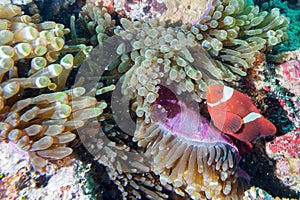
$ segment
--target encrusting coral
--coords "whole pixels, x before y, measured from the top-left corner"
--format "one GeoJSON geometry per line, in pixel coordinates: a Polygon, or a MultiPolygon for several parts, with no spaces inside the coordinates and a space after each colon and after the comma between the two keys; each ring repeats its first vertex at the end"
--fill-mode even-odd
{"type": "Polygon", "coordinates": [[[272,55],[268,57],[268,60],[275,63],[275,77],[279,82],[279,84],[290,92],[294,94],[299,97],[300,95],[300,84],[299,80],[300,74],[300,50],[294,50],[296,51],[291,51],[283,52],[277,55],[272,55]]]}
{"type": "MultiPolygon", "coordinates": [[[[266,70],[264,70],[264,76],[265,78],[269,76],[263,83],[267,87],[263,87],[268,93],[276,98],[286,113],[286,117],[292,122],[295,127],[300,128],[300,112],[299,107],[300,103],[299,99],[300,91],[299,83],[300,71],[300,50],[299,50],[282,52],[278,54],[274,55],[268,55],[267,59],[268,63],[266,70]]],[[[294,128],[290,127],[288,131],[290,131],[294,128]]]]}
{"type": "Polygon", "coordinates": [[[42,169],[47,164],[47,160],[54,160],[63,158],[71,154],[73,150],[66,145],[77,137],[73,132],[77,127],[82,127],[88,119],[100,115],[106,106],[106,102],[98,103],[96,99],[85,95],[85,89],[80,87],[75,88],[61,92],[59,90],[64,88],[70,71],[74,66],[74,56],[68,53],[59,59],[60,54],[65,44],[64,35],[70,31],[64,28],[64,25],[49,21],[38,24],[38,15],[32,17],[23,14],[20,7],[10,4],[5,5],[0,5],[0,60],[1,66],[0,75],[0,139],[8,142],[12,142],[16,143],[18,147],[28,153],[31,158],[31,162],[35,169],[42,169]],[[48,93],[52,90],[56,90],[57,92],[48,93]]]}
{"type": "Polygon", "coordinates": [[[266,152],[269,157],[276,160],[276,168],[275,172],[276,176],[280,179],[283,184],[294,190],[298,192],[300,191],[300,166],[299,168],[300,161],[299,156],[300,158],[300,151],[299,146],[300,140],[299,129],[296,129],[286,134],[276,138],[272,141],[266,144],[266,152]]]}

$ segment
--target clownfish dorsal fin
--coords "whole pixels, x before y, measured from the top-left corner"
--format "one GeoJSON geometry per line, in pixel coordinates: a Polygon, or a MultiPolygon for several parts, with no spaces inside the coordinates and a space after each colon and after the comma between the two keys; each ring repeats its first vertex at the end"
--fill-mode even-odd
{"type": "Polygon", "coordinates": [[[218,118],[220,119],[215,119],[214,122],[215,126],[220,130],[225,133],[234,133],[238,131],[241,127],[243,122],[241,117],[236,114],[230,112],[226,112],[222,117],[225,119],[218,118]]]}

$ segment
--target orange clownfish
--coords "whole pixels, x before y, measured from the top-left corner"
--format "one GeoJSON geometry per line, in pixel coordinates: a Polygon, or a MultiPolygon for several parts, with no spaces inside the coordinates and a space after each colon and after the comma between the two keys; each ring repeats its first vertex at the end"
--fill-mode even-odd
{"type": "Polygon", "coordinates": [[[254,140],[258,135],[265,136],[272,135],[276,133],[276,127],[269,121],[261,115],[249,97],[227,86],[219,85],[210,85],[207,89],[207,104],[209,113],[213,122],[216,127],[223,132],[232,136],[242,141],[247,142],[254,140]]]}

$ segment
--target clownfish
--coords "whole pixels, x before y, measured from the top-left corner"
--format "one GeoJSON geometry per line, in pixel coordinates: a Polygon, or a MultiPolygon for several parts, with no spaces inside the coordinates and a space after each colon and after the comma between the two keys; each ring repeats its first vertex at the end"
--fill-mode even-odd
{"type": "Polygon", "coordinates": [[[210,85],[207,89],[207,104],[209,113],[211,117],[212,121],[216,128],[227,134],[232,136],[239,140],[245,142],[249,142],[255,139],[258,135],[265,136],[274,135],[276,132],[276,127],[269,121],[261,115],[249,97],[237,91],[230,87],[222,85],[210,85]]]}

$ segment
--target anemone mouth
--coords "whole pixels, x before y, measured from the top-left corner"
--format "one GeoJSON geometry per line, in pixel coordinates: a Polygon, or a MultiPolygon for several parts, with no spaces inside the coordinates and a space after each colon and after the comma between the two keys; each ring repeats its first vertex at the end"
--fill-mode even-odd
{"type": "Polygon", "coordinates": [[[172,184],[177,188],[183,186],[193,199],[218,198],[222,198],[229,197],[233,199],[239,199],[243,192],[242,186],[239,176],[239,167],[238,169],[239,155],[238,150],[233,144],[230,138],[210,125],[209,121],[200,115],[192,104],[187,104],[168,91],[163,85],[159,92],[159,96],[151,108],[151,123],[145,122],[143,118],[138,118],[133,140],[138,142],[138,145],[145,148],[145,154],[152,158],[152,166],[154,173],[160,175],[160,180],[163,185],[172,184]]]}

